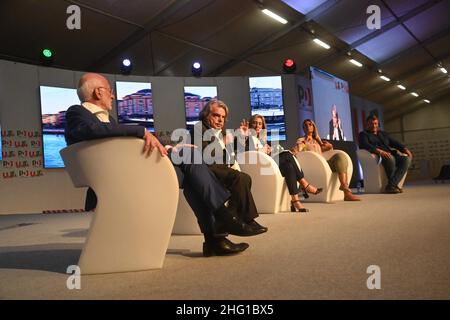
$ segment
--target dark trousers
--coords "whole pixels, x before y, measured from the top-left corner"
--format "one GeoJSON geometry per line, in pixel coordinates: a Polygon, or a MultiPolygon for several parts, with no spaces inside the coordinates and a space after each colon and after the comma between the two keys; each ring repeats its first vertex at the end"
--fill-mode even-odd
{"type": "Polygon", "coordinates": [[[391,159],[382,159],[382,164],[385,170],[388,181],[388,185],[392,187],[396,187],[407,171],[411,163],[411,159],[409,157],[396,154],[392,154],[391,159]]]}
{"type": "Polygon", "coordinates": [[[205,164],[184,164],[175,166],[178,176],[180,171],[184,178],[182,184],[184,196],[197,218],[201,230],[203,234],[215,233],[214,225],[215,221],[214,212],[218,209],[230,198],[231,194],[222,184],[205,164]]]}
{"type": "MultiPolygon", "coordinates": [[[[197,218],[202,233],[214,233],[214,225],[215,219],[213,213],[223,205],[230,198],[231,194],[223,184],[219,181],[206,164],[188,164],[182,163],[180,164],[174,164],[180,188],[183,188],[183,193],[187,201],[197,218]]],[[[87,211],[93,210],[97,204],[97,198],[93,190],[89,187],[86,198],[85,209],[87,211]]]]}
{"type": "Polygon", "coordinates": [[[298,181],[304,177],[304,175],[302,171],[297,164],[295,160],[293,155],[289,152],[283,152],[279,154],[279,168],[282,175],[285,179],[290,195],[295,195],[301,192],[298,187],[298,181]]]}
{"type": "Polygon", "coordinates": [[[251,183],[252,185],[251,177],[247,174],[233,169],[223,164],[214,164],[209,166],[210,170],[215,174],[218,179],[231,193],[231,204],[237,211],[240,218],[245,222],[249,222],[258,217],[258,213],[251,191],[251,183]]]}

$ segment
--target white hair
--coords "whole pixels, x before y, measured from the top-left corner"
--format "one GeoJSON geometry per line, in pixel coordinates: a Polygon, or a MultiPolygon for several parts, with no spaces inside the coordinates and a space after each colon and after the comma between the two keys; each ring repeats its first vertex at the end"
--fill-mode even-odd
{"type": "Polygon", "coordinates": [[[80,84],[79,85],[77,89],[77,94],[79,98],[82,103],[85,102],[89,101],[93,97],[93,93],[95,89],[102,86],[102,84],[101,79],[100,79],[96,77],[92,77],[87,79],[80,84]]]}

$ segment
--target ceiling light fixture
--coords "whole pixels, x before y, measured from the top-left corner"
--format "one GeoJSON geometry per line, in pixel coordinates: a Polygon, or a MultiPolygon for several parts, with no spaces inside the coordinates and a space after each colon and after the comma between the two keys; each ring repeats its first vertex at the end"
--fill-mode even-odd
{"type": "Polygon", "coordinates": [[[201,77],[202,71],[202,66],[200,62],[196,61],[192,64],[191,68],[191,72],[194,77],[201,77]]]}
{"type": "Polygon", "coordinates": [[[129,75],[131,72],[133,68],[133,64],[130,58],[125,58],[121,61],[120,68],[120,72],[125,75],[129,75]]]}
{"type": "Polygon", "coordinates": [[[350,59],[349,62],[359,67],[361,67],[364,65],[358,61],[354,59],[350,59]]]}
{"type": "Polygon", "coordinates": [[[431,100],[426,99],[423,100],[423,101],[428,104],[432,103],[429,101],[431,100]]]}
{"type": "Polygon", "coordinates": [[[420,96],[415,92],[413,92],[410,94],[416,97],[420,96]]]}
{"type": "Polygon", "coordinates": [[[404,85],[399,84],[396,86],[402,90],[406,90],[406,87],[402,86],[404,85]]]}
{"type": "Polygon", "coordinates": [[[262,12],[267,15],[273,19],[278,21],[279,22],[283,24],[287,24],[288,21],[280,16],[276,14],[268,9],[263,9],[262,12]]]}
{"type": "Polygon", "coordinates": [[[328,50],[329,48],[330,50],[330,45],[329,45],[321,40],[317,38],[316,38],[312,40],[314,41],[314,42],[324,48],[328,50]]]}
{"type": "Polygon", "coordinates": [[[387,77],[383,75],[379,77],[385,81],[390,81],[390,78],[387,77]]]}
{"type": "Polygon", "coordinates": [[[440,69],[442,73],[447,74],[448,72],[446,68],[442,67],[440,69]]]}

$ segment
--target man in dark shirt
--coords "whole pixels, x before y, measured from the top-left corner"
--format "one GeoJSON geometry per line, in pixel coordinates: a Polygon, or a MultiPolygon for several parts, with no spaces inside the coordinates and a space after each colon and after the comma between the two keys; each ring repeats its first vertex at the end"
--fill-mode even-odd
{"type": "Polygon", "coordinates": [[[397,186],[407,171],[411,163],[412,155],[411,151],[407,149],[404,145],[391,137],[385,132],[380,130],[379,125],[379,120],[375,115],[371,115],[366,120],[366,130],[359,133],[359,145],[360,149],[365,149],[374,154],[380,156],[389,182],[385,188],[385,193],[401,193],[402,189],[397,186]]]}

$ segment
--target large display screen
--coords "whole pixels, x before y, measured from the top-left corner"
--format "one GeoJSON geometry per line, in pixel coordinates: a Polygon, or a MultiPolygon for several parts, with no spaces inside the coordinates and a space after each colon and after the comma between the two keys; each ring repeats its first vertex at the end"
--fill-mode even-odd
{"type": "Polygon", "coordinates": [[[275,140],[282,141],[286,140],[286,135],[284,111],[283,94],[281,76],[272,76],[268,77],[250,77],[249,80],[250,93],[251,111],[252,115],[258,114],[264,116],[267,126],[268,141],[273,141],[275,140]]]}
{"type": "Polygon", "coordinates": [[[154,132],[154,119],[151,83],[145,82],[128,82],[116,81],[116,87],[118,122],[129,125],[141,125],[147,128],[149,131],[154,132]]]}
{"type": "Polygon", "coordinates": [[[64,134],[65,126],[65,114],[67,109],[71,106],[76,104],[80,104],[80,102],[75,89],[58,87],[40,86],[41,117],[43,138],[44,168],[60,168],[64,167],[64,163],[58,152],[66,146],[64,134]]]}
{"type": "Polygon", "coordinates": [[[186,126],[188,130],[192,131],[194,126],[199,120],[199,114],[206,104],[212,99],[217,99],[217,86],[184,86],[184,99],[186,115],[186,126]]]}
{"type": "Polygon", "coordinates": [[[314,109],[315,121],[321,138],[332,140],[345,141],[353,141],[352,122],[349,95],[349,88],[347,82],[317,68],[310,67],[312,87],[314,100],[314,109]]]}

